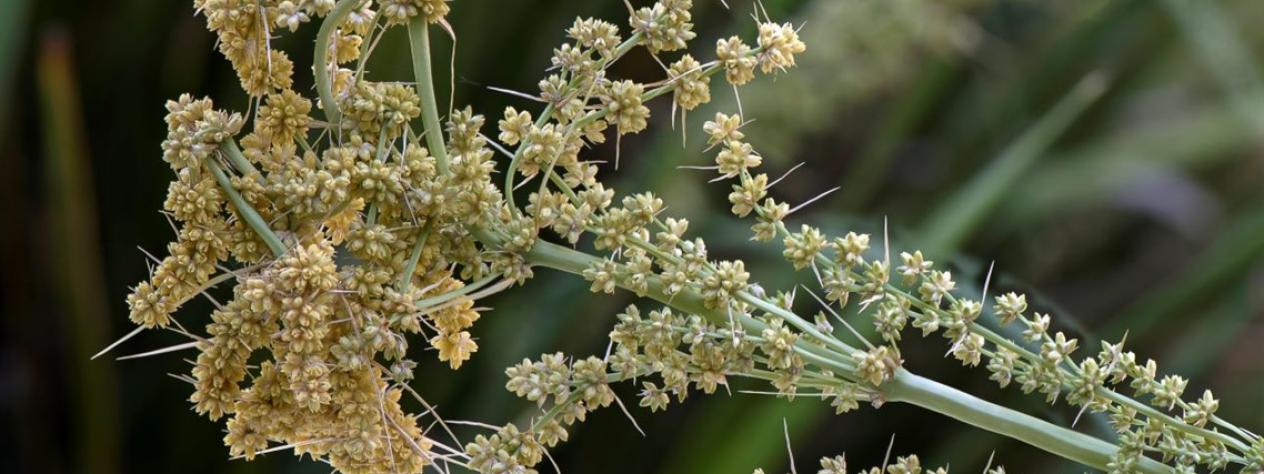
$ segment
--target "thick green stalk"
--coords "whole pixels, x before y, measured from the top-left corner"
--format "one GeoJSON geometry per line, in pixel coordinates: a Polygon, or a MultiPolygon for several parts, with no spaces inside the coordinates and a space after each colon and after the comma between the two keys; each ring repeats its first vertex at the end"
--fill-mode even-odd
{"type": "Polygon", "coordinates": [[[220,147],[229,161],[237,171],[243,175],[257,175],[261,181],[262,176],[257,169],[244,155],[237,142],[231,138],[220,143],[220,147]]]}
{"type": "MultiPolygon", "coordinates": [[[[881,387],[890,401],[905,402],[949,416],[965,423],[1015,439],[1051,453],[1100,470],[1107,470],[1111,457],[1119,449],[1112,444],[1094,437],[1044,421],[1027,414],[993,404],[938,382],[901,370],[892,380],[881,387]]],[[[1138,472],[1151,473],[1170,473],[1172,469],[1152,459],[1143,456],[1137,466],[1138,472]]]]}
{"type": "Polygon", "coordinates": [[[445,176],[448,172],[449,160],[447,154],[434,91],[428,26],[424,18],[419,15],[408,22],[409,43],[412,50],[412,59],[417,90],[422,102],[422,119],[425,130],[425,136],[430,154],[435,157],[439,172],[445,176]]]}
{"type": "Polygon", "coordinates": [[[337,127],[341,119],[340,111],[333,94],[329,66],[329,47],[334,31],[346,18],[362,0],[340,0],[322,23],[316,39],[313,61],[316,86],[327,121],[333,127],[337,127]]]}
{"type": "MultiPolygon", "coordinates": [[[[1115,445],[1102,440],[978,398],[950,387],[901,369],[894,379],[879,387],[888,400],[912,404],[945,415],[974,426],[1018,440],[1056,455],[1097,469],[1106,470],[1111,457],[1118,449],[1115,445]]],[[[585,253],[544,241],[539,241],[524,255],[531,263],[575,274],[579,274],[600,259],[585,253]]],[[[652,278],[648,296],[681,311],[705,316],[713,320],[724,321],[726,317],[713,310],[706,308],[699,293],[687,289],[670,298],[661,294],[652,278]]],[[[1171,468],[1146,457],[1139,464],[1140,473],[1169,473],[1171,468]]],[[[496,248],[501,239],[488,231],[480,230],[474,233],[480,240],[496,248]]]]}
{"type": "Polygon", "coordinates": [[[432,230],[433,221],[428,221],[423,229],[421,234],[415,242],[404,270],[400,275],[397,285],[401,290],[410,287],[418,263],[424,247],[432,230]]]}
{"type": "MultiPolygon", "coordinates": [[[[1114,444],[978,398],[901,369],[894,379],[880,387],[888,400],[909,403],[946,415],[972,425],[1019,440],[1057,455],[1105,471],[1112,456],[1118,449],[1114,444]]],[[[578,275],[601,261],[598,257],[544,241],[538,241],[524,256],[530,263],[578,275]]],[[[714,323],[723,324],[730,317],[723,311],[706,308],[701,293],[689,288],[668,297],[660,279],[650,278],[647,296],[678,310],[703,316],[714,323]]],[[[426,37],[415,33],[416,24],[409,24],[410,36],[413,40],[415,66],[418,72],[419,87],[425,87],[420,78],[428,73],[428,61],[420,65],[417,49],[427,53],[426,37]]],[[[483,228],[472,228],[475,237],[490,248],[498,248],[503,240],[496,232],[483,228]]],[[[1172,472],[1169,468],[1149,458],[1142,458],[1139,472],[1152,473],[1172,472]]],[[[813,345],[816,350],[803,355],[812,355],[815,363],[834,362],[840,355],[813,345]]],[[[576,121],[578,126],[603,117],[608,111],[596,110],[576,121]]],[[[670,86],[663,86],[644,94],[643,99],[648,100],[671,91],[670,86]]],[[[763,325],[760,321],[747,317],[739,322],[749,330],[763,325]]],[[[513,166],[519,158],[516,153],[506,183],[512,183],[513,166]]],[[[713,74],[721,68],[715,65],[704,70],[704,74],[713,74]]],[[[742,298],[748,303],[755,304],[754,298],[742,298]]],[[[848,360],[844,368],[853,366],[848,360]]],[[[777,311],[779,317],[784,317],[783,312],[777,311]]]]}
{"type": "Polygon", "coordinates": [[[284,255],[286,248],[279,238],[270,228],[266,222],[240,194],[233,186],[227,175],[214,158],[205,160],[206,167],[210,170],[217,182],[227,195],[241,217],[256,233],[265,242],[276,258],[284,255]]]}

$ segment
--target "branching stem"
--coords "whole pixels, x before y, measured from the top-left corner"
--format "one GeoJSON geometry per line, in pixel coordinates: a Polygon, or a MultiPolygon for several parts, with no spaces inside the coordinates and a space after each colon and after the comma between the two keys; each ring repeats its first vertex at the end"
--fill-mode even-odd
{"type": "Polygon", "coordinates": [[[326,118],[332,127],[338,127],[341,120],[341,115],[333,93],[333,86],[330,74],[334,67],[329,60],[330,43],[334,32],[362,0],[340,0],[322,23],[317,35],[313,59],[316,86],[326,118]]]}
{"type": "Polygon", "coordinates": [[[210,170],[218,184],[227,195],[230,201],[238,211],[239,215],[266,244],[276,257],[284,255],[286,248],[280,239],[253,207],[245,200],[232,184],[226,173],[213,156],[205,161],[206,167],[210,170]]]}
{"type": "MultiPolygon", "coordinates": [[[[965,423],[1015,439],[1051,453],[1106,472],[1112,456],[1118,449],[1115,445],[1097,438],[983,400],[951,387],[901,369],[893,379],[880,387],[890,401],[905,402],[949,416],[965,423]]],[[[1170,473],[1172,469],[1148,457],[1141,457],[1136,467],[1139,473],[1170,473]]]]}
{"type": "MultiPolygon", "coordinates": [[[[1108,463],[1118,447],[1108,442],[984,400],[953,388],[901,369],[893,379],[878,387],[887,400],[912,404],[953,418],[965,423],[1018,440],[1056,455],[1101,470],[1108,470],[1108,463]]],[[[539,240],[524,257],[532,263],[578,275],[600,259],[582,252],[539,240]]],[[[678,310],[706,317],[714,322],[725,321],[727,317],[705,307],[702,296],[695,290],[686,289],[669,298],[661,293],[661,283],[651,278],[648,296],[678,310]]],[[[1137,466],[1141,473],[1172,473],[1170,468],[1150,458],[1141,458],[1137,466]]],[[[480,240],[495,247],[502,239],[483,229],[477,233],[480,240]]],[[[855,368],[854,362],[838,360],[837,354],[830,354],[831,369],[855,368]]],[[[817,358],[826,356],[821,352],[813,351],[815,363],[824,363],[817,358]]]]}
{"type": "Polygon", "coordinates": [[[449,172],[449,159],[444,141],[443,132],[439,117],[433,82],[433,70],[431,62],[429,27],[421,14],[410,20],[407,27],[417,90],[422,102],[422,119],[425,129],[424,133],[430,154],[435,157],[439,173],[446,176],[449,172]]]}

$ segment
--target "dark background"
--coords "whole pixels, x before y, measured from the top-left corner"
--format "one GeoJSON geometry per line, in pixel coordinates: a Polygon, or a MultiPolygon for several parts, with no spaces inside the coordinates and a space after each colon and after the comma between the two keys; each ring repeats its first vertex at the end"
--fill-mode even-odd
{"type": "MultiPolygon", "coordinates": [[[[993,289],[1025,291],[1095,352],[1098,338],[1119,339],[1127,329],[1129,347],[1159,361],[1161,370],[1191,376],[1190,396],[1215,388],[1225,417],[1257,431],[1264,427],[1264,159],[1264,84],[1261,80],[1264,4],[1256,1],[767,0],[768,14],[800,25],[809,49],[792,74],[760,79],[741,93],[750,138],[774,175],[802,161],[807,165],[773,192],[794,204],[838,185],[841,189],[790,220],[816,224],[835,234],[855,229],[880,235],[885,216],[896,248],[923,248],[973,293],[991,261],[997,262],[993,289]]],[[[189,1],[0,0],[0,454],[0,471],[18,473],[327,472],[329,467],[279,452],[249,463],[228,460],[221,427],[191,413],[187,385],[165,374],[188,372],[187,353],[118,362],[111,357],[172,344],[167,334],[143,334],[106,358],[89,361],[90,355],[131,330],[123,297],[148,271],[141,248],[160,254],[173,234],[159,210],[171,172],[160,158],[165,101],[185,92],[213,97],[220,106],[243,110],[246,100],[189,1]]],[[[1013,472],[1081,472],[1049,455],[915,408],[891,405],[838,416],[809,399],[787,401],[737,393],[696,398],[663,414],[632,409],[648,436],[642,438],[616,409],[598,412],[553,454],[565,472],[744,473],[761,466],[774,473],[788,470],[781,423],[788,423],[800,472],[815,472],[817,456],[847,452],[854,465],[879,464],[892,435],[896,454],[920,453],[925,461],[979,473],[992,453],[1013,472]]],[[[497,296],[474,331],[482,350],[455,374],[425,355],[415,387],[447,417],[499,424],[528,417],[534,408],[504,391],[503,367],[544,352],[601,353],[610,324],[631,296],[593,296],[578,278],[542,271],[527,287],[497,296]]],[[[458,36],[456,102],[498,119],[502,106],[532,104],[481,88],[488,84],[530,92],[575,15],[597,16],[625,26],[626,13],[620,1],[457,0],[451,20],[458,36]]],[[[735,110],[731,90],[714,80],[715,103],[690,115],[687,147],[660,102],[648,131],[622,140],[622,168],[610,177],[622,192],[654,189],[709,242],[714,255],[746,258],[767,288],[785,288],[794,282],[776,247],[747,242],[746,224],[726,216],[725,185],[706,185],[707,175],[675,167],[702,163],[700,122],[718,110],[735,110]]],[[[965,370],[942,358],[945,343],[907,333],[904,345],[909,367],[978,394],[1068,425],[1076,412],[991,386],[983,370],[965,370]]],[[[714,38],[736,33],[754,41],[749,1],[697,0],[695,56],[711,58],[714,38]]],[[[407,77],[407,48],[402,30],[388,36],[371,65],[374,77],[407,77]]],[[[644,81],[662,77],[651,59],[638,52],[616,67],[615,74],[644,81]]],[[[315,24],[277,41],[306,71],[315,24]]],[[[205,303],[182,308],[183,321],[196,325],[209,312],[205,303]]],[[[311,78],[296,73],[296,90],[309,90],[311,78]]],[[[619,386],[622,398],[634,403],[635,387],[619,386]]],[[[1099,430],[1092,419],[1079,429],[1099,430]]],[[[592,152],[613,157],[613,147],[592,152]]]]}

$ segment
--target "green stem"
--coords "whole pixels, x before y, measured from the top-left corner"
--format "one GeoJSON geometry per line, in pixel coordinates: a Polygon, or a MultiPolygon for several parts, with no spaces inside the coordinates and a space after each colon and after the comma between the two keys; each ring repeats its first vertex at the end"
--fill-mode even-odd
{"type": "MultiPolygon", "coordinates": [[[[1173,429],[1181,432],[1211,440],[1217,440],[1244,453],[1249,452],[1249,447],[1240,440],[1231,437],[1220,432],[1197,427],[1184,422],[1151,406],[1117,392],[1107,387],[1098,387],[1094,392],[1120,405],[1130,407],[1149,418],[1159,420],[1173,429]]],[[[1018,354],[1034,364],[1043,363],[1041,356],[1032,352],[1012,341],[976,323],[970,323],[970,330],[981,335],[987,340],[1018,354]]],[[[1056,368],[1069,378],[1079,377],[1078,368],[1074,373],[1065,367],[1056,368]]],[[[1242,460],[1240,456],[1234,456],[1230,458],[1237,462],[1242,460]]]]}
{"type": "Polygon", "coordinates": [[[412,54],[414,73],[419,96],[422,102],[422,119],[425,130],[425,136],[430,154],[435,157],[438,169],[441,175],[448,174],[449,159],[447,153],[439,118],[433,83],[428,25],[423,17],[419,15],[409,22],[407,27],[412,54]]]}
{"type": "MultiPolygon", "coordinates": [[[[968,424],[1018,440],[1048,452],[1107,472],[1108,464],[1118,448],[1110,443],[1076,431],[1053,424],[1024,413],[990,403],[941,383],[901,370],[892,380],[881,387],[889,400],[911,404],[946,415],[968,424]]],[[[1152,473],[1168,473],[1172,469],[1148,457],[1142,457],[1137,464],[1137,472],[1152,473]]]]}
{"type": "MultiPolygon", "coordinates": [[[[1105,387],[1098,387],[1095,392],[1118,404],[1132,408],[1147,417],[1161,421],[1174,429],[1192,435],[1217,440],[1244,453],[1249,452],[1249,446],[1239,440],[1220,432],[1197,427],[1185,423],[1146,404],[1105,387]]],[[[976,322],[971,322],[969,326],[970,331],[983,336],[987,341],[1016,353],[1031,363],[1040,364],[1043,359],[1032,351],[976,322]]],[[[893,293],[910,302],[913,307],[926,313],[932,313],[941,318],[948,316],[944,310],[923,301],[891,283],[884,283],[884,291],[893,293]]],[[[1068,378],[1078,377],[1078,368],[1072,367],[1057,367],[1068,378]]],[[[829,259],[822,255],[817,255],[816,260],[825,265],[834,265],[829,259]]],[[[784,237],[790,233],[784,224],[778,224],[778,232],[784,237]]],[[[1242,456],[1235,455],[1230,458],[1233,462],[1244,463],[1242,456]]],[[[847,270],[852,277],[859,278],[862,276],[847,270]]]]}
{"type": "MultiPolygon", "coordinates": [[[[506,172],[504,191],[510,208],[516,210],[513,193],[515,176],[525,148],[530,145],[528,137],[524,137],[512,156],[506,172]]],[[[630,37],[619,45],[610,58],[603,59],[598,69],[603,71],[629,51],[640,43],[643,38],[643,34],[639,32],[630,37]]],[[[533,125],[538,128],[543,126],[551,119],[556,104],[549,102],[533,125]]],[[[545,182],[552,176],[553,165],[551,164],[545,172],[545,182]]],[[[569,94],[576,85],[568,80],[565,95],[569,94]]],[[[568,129],[567,134],[576,127],[572,123],[568,129]]],[[[582,102],[587,103],[590,97],[585,96],[582,102]]]]}
{"type": "Polygon", "coordinates": [[[264,241],[276,257],[284,255],[286,248],[279,238],[258,213],[241,195],[233,186],[227,175],[217,161],[212,157],[205,161],[206,165],[220,186],[228,196],[230,201],[237,209],[240,216],[264,241]]]}
{"type": "MultiPolygon", "coordinates": [[[[1118,449],[1115,445],[1102,440],[978,398],[950,387],[901,369],[893,379],[880,387],[888,400],[912,404],[950,417],[971,425],[1018,440],[1056,455],[1099,469],[1106,470],[1111,457],[1118,449]]],[[[575,274],[579,273],[600,259],[585,253],[539,240],[525,256],[531,263],[575,274]]],[[[678,310],[704,316],[711,320],[723,321],[725,317],[705,307],[700,293],[690,290],[681,291],[672,298],[661,293],[660,282],[651,279],[649,296],[678,310]]],[[[1139,472],[1150,473],[1171,473],[1169,468],[1149,458],[1140,459],[1139,472]]],[[[502,239],[486,230],[477,230],[474,235],[494,248],[502,239]]]]}
{"type": "MultiPolygon", "coordinates": [[[[514,197],[514,182],[517,171],[522,158],[524,149],[529,145],[529,137],[523,137],[521,143],[512,156],[507,168],[505,179],[505,183],[503,192],[508,202],[510,209],[517,210],[514,197]]],[[[535,127],[542,127],[552,116],[555,105],[548,103],[534,124],[535,127]]]]}
{"type": "Polygon", "coordinates": [[[251,175],[258,176],[259,181],[263,180],[262,176],[256,168],[245,158],[243,153],[234,139],[228,139],[220,144],[221,151],[223,150],[229,161],[237,171],[243,175],[251,175]]]}
{"type": "Polygon", "coordinates": [[[432,231],[432,227],[433,221],[428,221],[414,245],[403,273],[401,273],[397,286],[402,290],[411,286],[412,281],[415,270],[426,242],[432,231]]]}
{"type": "Polygon", "coordinates": [[[338,128],[341,118],[337,103],[334,97],[330,75],[329,46],[334,32],[345,19],[362,0],[340,0],[322,23],[317,35],[313,61],[316,86],[327,121],[333,127],[338,128]]]}
{"type": "Polygon", "coordinates": [[[414,305],[424,311],[428,311],[432,307],[441,305],[459,297],[472,293],[482,289],[499,277],[499,275],[490,275],[479,280],[467,284],[459,289],[442,293],[438,295],[416,301],[414,305]]]}

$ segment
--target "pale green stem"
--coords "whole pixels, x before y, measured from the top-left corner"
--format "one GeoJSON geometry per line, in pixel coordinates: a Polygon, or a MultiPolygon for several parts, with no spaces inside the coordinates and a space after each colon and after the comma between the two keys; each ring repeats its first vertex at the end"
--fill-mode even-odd
{"type": "MultiPolygon", "coordinates": [[[[510,209],[517,210],[513,193],[515,176],[523,155],[523,151],[529,144],[529,137],[523,137],[522,142],[513,155],[507,168],[504,189],[504,194],[507,200],[510,209]]],[[[535,127],[541,127],[550,119],[554,108],[553,104],[549,103],[541,113],[540,117],[535,122],[535,127]]]]}
{"type": "Polygon", "coordinates": [[[423,310],[429,309],[428,307],[440,305],[462,296],[478,291],[496,279],[500,275],[489,275],[479,280],[469,283],[459,289],[447,292],[431,297],[416,301],[414,305],[423,310]]]}
{"type": "MultiPolygon", "coordinates": [[[[1241,441],[1219,432],[1196,427],[1183,422],[1146,404],[1105,387],[1097,387],[1096,392],[1100,395],[1118,404],[1130,407],[1149,418],[1160,420],[1173,429],[1192,435],[1208,439],[1214,439],[1227,444],[1242,452],[1249,452],[1249,447],[1241,441]]],[[[976,332],[997,345],[1003,347],[1036,363],[1040,363],[1041,357],[1008,339],[976,323],[971,323],[970,328],[972,332],[976,332]]],[[[1058,367],[1067,377],[1076,377],[1063,367],[1058,367]]],[[[1244,460],[1239,456],[1232,456],[1236,463],[1244,460]]]]}
{"type": "Polygon", "coordinates": [[[414,274],[425,244],[432,231],[432,227],[433,221],[428,221],[414,245],[403,273],[401,273],[397,286],[402,290],[411,286],[413,275],[414,274]]]}
{"type": "MultiPolygon", "coordinates": [[[[951,387],[901,369],[892,380],[882,385],[881,389],[890,401],[905,402],[946,415],[968,424],[1021,441],[1037,448],[1106,472],[1112,456],[1118,449],[1115,445],[1088,435],[1044,421],[1024,413],[990,403],[951,387]]],[[[1136,467],[1139,473],[1170,473],[1173,469],[1147,457],[1141,457],[1136,467]]]]}
{"type": "Polygon", "coordinates": [[[258,179],[263,180],[262,176],[254,166],[245,158],[243,153],[233,138],[223,141],[219,146],[235,169],[243,175],[253,175],[258,176],[258,179]]]}
{"type": "MultiPolygon", "coordinates": [[[[1147,417],[1159,420],[1179,431],[1204,438],[1217,440],[1233,447],[1243,453],[1249,452],[1249,446],[1239,440],[1220,432],[1197,427],[1185,423],[1146,404],[1105,387],[1097,387],[1096,393],[1114,402],[1134,409],[1147,417]]],[[[999,347],[1003,347],[1033,363],[1043,363],[1041,357],[1011,340],[990,330],[977,322],[972,322],[968,325],[971,331],[978,334],[999,347]]],[[[884,284],[884,290],[893,293],[910,302],[913,306],[921,311],[934,313],[939,317],[945,316],[946,312],[942,309],[929,304],[888,282],[884,284]]],[[[1078,375],[1070,372],[1078,368],[1057,367],[1060,371],[1070,378],[1078,375]]],[[[784,224],[778,224],[778,232],[784,237],[790,233],[784,224]]],[[[825,264],[834,265],[827,257],[817,254],[816,260],[825,264]]],[[[1241,456],[1235,455],[1230,457],[1234,462],[1241,463],[1245,461],[1241,456]]],[[[860,277],[850,270],[846,270],[854,277],[860,277]]]]}
{"type": "Polygon", "coordinates": [[[267,245],[276,258],[284,255],[286,248],[279,238],[258,213],[240,194],[232,184],[230,180],[218,162],[212,157],[205,161],[206,167],[210,170],[217,182],[227,195],[229,199],[237,209],[240,216],[256,233],[267,245]]]}
{"type": "MultiPolygon", "coordinates": [[[[505,181],[504,191],[511,209],[517,209],[515,204],[513,195],[515,175],[520,163],[524,149],[528,146],[530,141],[528,137],[524,137],[512,156],[508,166],[505,181]]],[[[620,44],[613,53],[612,57],[604,59],[598,69],[603,71],[610,65],[640,43],[643,38],[643,34],[638,32],[620,44]]],[[[535,122],[535,127],[543,127],[551,118],[555,107],[555,103],[548,103],[535,122]]],[[[545,172],[544,181],[548,181],[552,176],[553,163],[545,172]]],[[[581,126],[587,122],[570,124],[568,131],[575,129],[577,125],[581,126]]],[[[574,83],[568,83],[566,89],[568,93],[573,89],[574,83]]],[[[588,101],[590,97],[584,97],[584,104],[588,101]]]]}
{"type": "MultiPolygon", "coordinates": [[[[1052,453],[1105,471],[1112,455],[1119,450],[1113,444],[983,400],[901,369],[893,379],[879,388],[889,400],[913,404],[951,417],[972,425],[1013,438],[1052,453]]],[[[531,263],[579,275],[587,268],[600,262],[600,258],[544,241],[538,241],[524,256],[531,263]]],[[[648,296],[680,311],[705,316],[714,323],[725,323],[729,318],[723,311],[707,308],[701,295],[696,289],[690,288],[671,295],[664,293],[661,279],[651,277],[649,283],[648,296]]],[[[428,47],[423,25],[415,21],[408,26],[414,47],[414,64],[417,71],[419,88],[430,88],[429,81],[422,81],[422,76],[429,80],[428,47]]],[[[743,300],[792,323],[800,322],[810,328],[809,334],[822,341],[831,341],[796,315],[786,319],[784,311],[774,305],[758,304],[764,300],[748,295],[742,295],[743,300]]],[[[840,355],[809,344],[804,344],[821,352],[811,351],[813,362],[845,368],[853,367],[830,358],[840,355]]],[[[492,248],[498,248],[503,241],[502,237],[487,229],[473,227],[472,232],[478,240],[492,248]]],[[[1138,469],[1146,473],[1168,473],[1171,469],[1149,458],[1141,458],[1138,469]]],[[[590,112],[574,123],[578,127],[602,118],[609,113],[606,109],[590,112]]],[[[512,193],[513,174],[521,153],[514,153],[506,180],[506,194],[512,193]]],[[[672,90],[670,84],[652,90],[643,95],[643,101],[660,96],[672,90]]],[[[747,317],[741,323],[749,330],[761,330],[766,326],[760,321],[747,317]]],[[[712,65],[703,72],[707,75],[713,74],[723,67],[712,65]]],[[[551,410],[542,419],[549,419],[556,414],[551,410]]],[[[429,100],[430,108],[434,110],[434,101],[429,100]]],[[[423,109],[423,121],[429,115],[423,109]]],[[[563,191],[570,191],[568,187],[562,186],[563,191]]]]}
{"type": "MultiPolygon", "coordinates": [[[[857,350],[853,347],[821,332],[814,325],[795,314],[752,294],[744,290],[737,293],[738,299],[762,310],[776,315],[798,329],[822,342],[850,361],[850,354],[857,350]]],[[[630,235],[628,242],[660,259],[677,264],[684,263],[680,257],[664,252],[656,246],[637,237],[630,235]]],[[[551,175],[553,181],[577,206],[579,202],[573,190],[558,175],[551,175]]],[[[704,274],[713,273],[714,269],[709,266],[704,270],[704,274]]],[[[743,315],[734,317],[738,319],[748,318],[743,315]]]]}
{"type": "MultiPolygon", "coordinates": [[[[1010,437],[1059,456],[1099,469],[1106,470],[1111,457],[1119,449],[1111,443],[981,399],[901,369],[894,378],[878,388],[885,394],[887,400],[913,404],[989,431],[1010,437]]],[[[584,269],[599,261],[597,257],[544,241],[539,241],[523,256],[532,263],[574,274],[581,274],[584,269]]],[[[705,316],[712,321],[724,321],[726,317],[715,310],[706,308],[700,294],[693,290],[686,290],[669,297],[661,293],[660,283],[651,278],[651,289],[648,296],[681,311],[705,316]]],[[[1139,464],[1140,473],[1169,473],[1171,469],[1149,458],[1142,458],[1139,464]]],[[[496,247],[502,239],[485,230],[476,230],[479,240],[496,247]]]]}
{"type": "Polygon", "coordinates": [[[422,119],[425,130],[425,136],[430,154],[435,157],[440,175],[448,175],[449,160],[439,117],[433,82],[428,26],[423,16],[419,15],[409,21],[407,28],[412,55],[412,59],[417,90],[422,102],[422,119]]]}
{"type": "Polygon", "coordinates": [[[339,127],[341,116],[333,92],[333,86],[330,75],[329,46],[334,32],[362,0],[340,0],[326,17],[322,23],[316,39],[313,61],[316,86],[327,121],[334,128],[339,127]]]}

